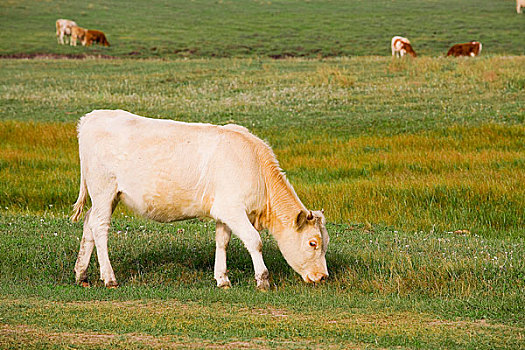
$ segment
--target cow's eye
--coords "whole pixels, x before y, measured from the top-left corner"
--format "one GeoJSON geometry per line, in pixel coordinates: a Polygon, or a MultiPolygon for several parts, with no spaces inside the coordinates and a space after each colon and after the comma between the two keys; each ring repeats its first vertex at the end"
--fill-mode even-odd
{"type": "Polygon", "coordinates": [[[309,240],[309,245],[314,248],[318,247],[317,246],[317,242],[313,240],[311,240],[310,242],[309,240]]]}

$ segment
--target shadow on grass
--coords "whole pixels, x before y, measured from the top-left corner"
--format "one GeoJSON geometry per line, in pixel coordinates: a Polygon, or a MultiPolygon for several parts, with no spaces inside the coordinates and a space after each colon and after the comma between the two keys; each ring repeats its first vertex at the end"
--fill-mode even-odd
{"type": "MultiPolygon", "coordinates": [[[[121,285],[132,284],[193,284],[199,281],[213,281],[213,273],[215,257],[215,243],[213,235],[198,235],[190,238],[191,232],[181,236],[166,234],[148,239],[127,240],[117,239],[112,245],[110,241],[110,256],[117,279],[121,285]]],[[[280,285],[302,281],[298,274],[287,264],[276,243],[267,233],[263,233],[263,257],[270,274],[271,282],[276,285],[280,285]]],[[[233,236],[227,251],[227,263],[229,277],[233,284],[241,283],[248,284],[254,282],[254,272],[251,257],[242,243],[237,237],[233,236]]],[[[341,279],[350,264],[351,257],[338,252],[327,252],[327,263],[331,279],[341,279]]],[[[98,277],[98,263],[93,256],[90,266],[90,273],[89,278],[93,283],[98,277]]]]}

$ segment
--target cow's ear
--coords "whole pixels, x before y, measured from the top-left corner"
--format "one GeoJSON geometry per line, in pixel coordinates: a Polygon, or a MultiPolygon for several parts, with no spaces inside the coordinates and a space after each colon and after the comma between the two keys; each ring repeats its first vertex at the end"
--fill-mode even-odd
{"type": "Polygon", "coordinates": [[[297,216],[295,219],[294,225],[297,230],[301,230],[305,225],[307,221],[308,214],[306,211],[302,210],[297,214],[297,216]]]}
{"type": "Polygon", "coordinates": [[[307,221],[308,220],[313,220],[314,217],[312,211],[308,211],[307,221]]]}

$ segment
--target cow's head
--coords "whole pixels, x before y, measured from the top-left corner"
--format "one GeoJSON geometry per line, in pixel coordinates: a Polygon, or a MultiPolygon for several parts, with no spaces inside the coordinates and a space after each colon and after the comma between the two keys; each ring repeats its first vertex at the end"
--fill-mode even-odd
{"type": "Polygon", "coordinates": [[[417,57],[417,55],[415,51],[413,49],[411,45],[412,44],[406,43],[405,42],[404,48],[408,54],[409,54],[413,57],[417,57]]]}
{"type": "Polygon", "coordinates": [[[326,221],[322,211],[306,211],[302,210],[296,215],[292,226],[285,230],[278,241],[279,247],[285,259],[294,270],[299,273],[305,282],[312,283],[318,282],[328,277],[328,273],[325,256],[329,240],[328,233],[325,226],[326,221]]]}
{"type": "Polygon", "coordinates": [[[473,52],[474,50],[475,55],[479,55],[480,54],[482,49],[482,45],[481,43],[476,41],[473,41],[471,42],[474,47],[474,48],[473,52]]]}

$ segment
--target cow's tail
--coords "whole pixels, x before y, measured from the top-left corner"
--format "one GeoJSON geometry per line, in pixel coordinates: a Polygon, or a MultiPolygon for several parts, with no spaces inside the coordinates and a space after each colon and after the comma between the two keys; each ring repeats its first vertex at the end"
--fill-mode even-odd
{"type": "Polygon", "coordinates": [[[74,212],[72,216],[70,217],[71,221],[76,222],[78,221],[82,213],[84,205],[85,205],[87,198],[87,186],[84,178],[82,169],[81,168],[80,185],[80,186],[78,198],[73,207],[74,208],[74,212]]]}

